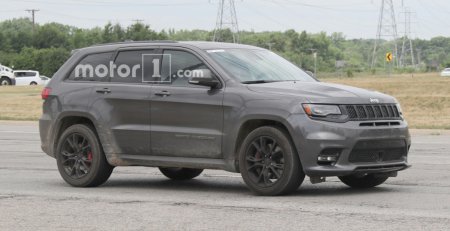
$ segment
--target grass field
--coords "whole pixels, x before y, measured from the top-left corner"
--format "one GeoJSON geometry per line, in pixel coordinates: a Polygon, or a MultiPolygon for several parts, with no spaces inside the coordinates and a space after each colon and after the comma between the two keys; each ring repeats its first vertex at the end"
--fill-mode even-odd
{"type": "Polygon", "coordinates": [[[402,107],[405,116],[411,128],[450,129],[450,78],[445,78],[441,77],[436,73],[431,74],[397,75],[396,76],[386,77],[373,76],[352,78],[325,78],[320,80],[326,82],[330,82],[342,84],[374,90],[394,96],[398,99],[402,107]]]}
{"type": "MultiPolygon", "coordinates": [[[[344,84],[374,90],[379,91],[396,97],[400,102],[406,118],[411,128],[446,129],[450,129],[450,78],[439,77],[438,74],[415,74],[413,78],[411,75],[400,75],[388,77],[370,76],[366,77],[344,78],[322,78],[321,81],[344,84]]],[[[0,120],[36,120],[40,117],[42,101],[40,95],[41,87],[23,86],[25,87],[0,87],[0,120]]]]}

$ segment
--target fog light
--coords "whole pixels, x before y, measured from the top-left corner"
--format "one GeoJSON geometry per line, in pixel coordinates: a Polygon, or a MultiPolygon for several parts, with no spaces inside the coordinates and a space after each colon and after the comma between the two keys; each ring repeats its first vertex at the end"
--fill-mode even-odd
{"type": "Polygon", "coordinates": [[[331,148],[332,149],[328,148],[330,149],[325,149],[319,154],[317,158],[318,164],[323,165],[331,165],[336,163],[337,162],[342,150],[341,149],[331,148]]]}
{"type": "Polygon", "coordinates": [[[336,162],[337,160],[337,156],[325,156],[319,155],[318,157],[318,161],[321,162],[336,162]]]}

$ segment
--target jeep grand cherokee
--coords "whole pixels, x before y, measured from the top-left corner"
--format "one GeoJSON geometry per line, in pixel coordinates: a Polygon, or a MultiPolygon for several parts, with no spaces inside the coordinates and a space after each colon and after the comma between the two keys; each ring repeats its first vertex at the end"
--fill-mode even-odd
{"type": "Polygon", "coordinates": [[[218,169],[240,173],[250,190],[260,195],[280,195],[295,191],[307,175],[314,184],[324,181],[325,177],[336,176],[344,183],[352,187],[367,188],[379,185],[408,167],[407,156],[410,145],[410,136],[398,102],[395,98],[381,93],[347,86],[320,82],[286,60],[267,50],[252,46],[222,43],[153,41],[155,42],[130,42],[99,45],[77,50],[58,71],[43,92],[43,114],[40,120],[40,131],[43,151],[57,160],[57,165],[62,178],[71,185],[79,187],[98,186],[107,180],[116,166],[141,166],[158,167],[165,176],[175,180],[187,180],[196,177],[205,169],[218,169]]]}

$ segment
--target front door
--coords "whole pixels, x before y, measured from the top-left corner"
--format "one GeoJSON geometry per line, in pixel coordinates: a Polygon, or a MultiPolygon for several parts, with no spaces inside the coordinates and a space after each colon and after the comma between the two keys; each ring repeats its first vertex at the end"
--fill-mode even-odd
{"type": "Polygon", "coordinates": [[[192,75],[192,71],[198,69],[209,69],[202,60],[188,50],[163,49],[161,57],[161,82],[153,84],[151,98],[151,145],[152,155],[157,156],[186,157],[209,158],[222,158],[221,145],[222,145],[223,117],[223,89],[212,89],[208,87],[192,85],[188,83],[188,76],[192,75]]]}

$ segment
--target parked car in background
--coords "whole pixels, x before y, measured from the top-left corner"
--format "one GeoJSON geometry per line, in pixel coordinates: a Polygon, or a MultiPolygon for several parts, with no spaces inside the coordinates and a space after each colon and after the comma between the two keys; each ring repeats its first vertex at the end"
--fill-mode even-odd
{"type": "Polygon", "coordinates": [[[43,81],[40,77],[40,75],[38,71],[26,70],[18,70],[13,72],[16,80],[16,85],[20,86],[21,85],[44,85],[43,81]]]}
{"type": "Polygon", "coordinates": [[[15,80],[13,72],[11,68],[4,66],[0,64],[0,86],[10,85],[14,85],[15,84],[15,80]]]}
{"type": "Polygon", "coordinates": [[[450,77],[450,68],[446,68],[441,72],[441,76],[444,77],[450,77]]]}
{"type": "Polygon", "coordinates": [[[46,76],[40,75],[41,83],[41,85],[47,85],[50,80],[50,78],[46,76]]]}

